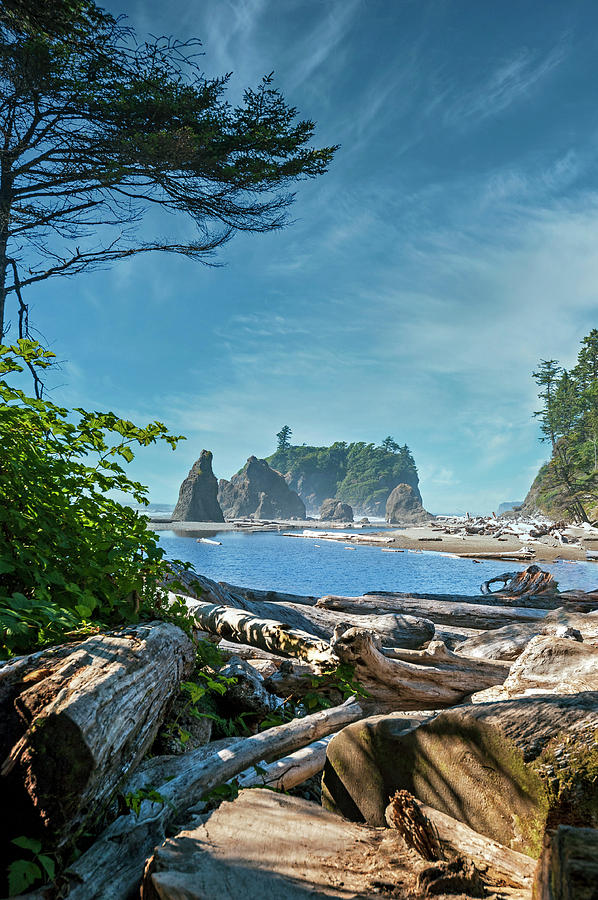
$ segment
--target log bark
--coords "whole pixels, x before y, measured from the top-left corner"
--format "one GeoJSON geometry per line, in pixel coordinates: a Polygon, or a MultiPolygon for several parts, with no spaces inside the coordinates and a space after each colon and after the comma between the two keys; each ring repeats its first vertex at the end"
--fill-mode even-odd
{"type": "Polygon", "coordinates": [[[127,900],[137,896],[144,863],[152,848],[164,840],[166,826],[176,814],[194,805],[212,788],[223,783],[263,759],[274,759],[336,731],[344,725],[364,717],[363,709],[357,702],[352,701],[335,708],[319,712],[241,740],[233,746],[206,757],[203,748],[177,758],[178,773],[157,789],[163,799],[161,803],[143,802],[138,815],[131,813],[115,820],[68,871],[70,887],[69,900],[127,900]]]}
{"type": "Polygon", "coordinates": [[[12,682],[13,704],[20,721],[21,735],[14,743],[2,766],[2,786],[5,798],[24,786],[29,798],[33,829],[41,823],[59,846],[76,836],[107,804],[120,783],[149,749],[182,677],[192,668],[194,657],[193,643],[179,628],[165,623],[150,623],[129,628],[117,633],[96,635],[83,642],[37,658],[36,670],[21,673],[20,681],[15,682],[11,665],[0,671],[0,677],[12,682]]]}
{"type": "Polygon", "coordinates": [[[375,635],[366,629],[350,628],[338,632],[331,644],[332,650],[341,661],[354,666],[355,678],[368,694],[367,705],[380,710],[399,710],[436,709],[454,705],[477,690],[502,683],[508,675],[509,667],[501,663],[470,659],[449,651],[442,642],[431,642],[427,649],[422,651],[394,650],[392,659],[384,655],[375,635]]]}
{"type": "Polygon", "coordinates": [[[594,900],[598,883],[598,830],[591,828],[578,828],[567,826],[559,826],[555,832],[546,835],[543,851],[537,868],[533,886],[533,900],[594,900]]]}
{"type": "MultiPolygon", "coordinates": [[[[391,601],[385,596],[380,598],[371,594],[366,596],[353,598],[333,596],[327,596],[318,600],[318,607],[345,613],[359,614],[372,616],[391,609],[402,615],[422,615],[436,624],[485,630],[502,627],[507,624],[542,620],[550,611],[546,608],[512,607],[497,606],[483,603],[471,603],[449,602],[421,597],[394,597],[391,601]]],[[[368,627],[363,620],[358,624],[368,627]]]]}
{"type": "Polygon", "coordinates": [[[460,821],[482,835],[536,859],[541,851],[544,831],[560,824],[596,826],[598,822],[598,793],[595,780],[598,757],[595,740],[598,723],[598,692],[584,692],[566,696],[546,695],[503,702],[467,705],[442,712],[419,726],[386,736],[386,741],[373,745],[365,722],[349,743],[342,732],[329,746],[323,784],[330,804],[340,806],[350,816],[351,806],[371,824],[382,824],[387,797],[397,790],[406,790],[423,802],[460,821]],[[364,753],[374,774],[370,779],[371,788],[364,802],[363,777],[364,753]]]}
{"type": "MultiPolygon", "coordinates": [[[[531,888],[536,864],[530,857],[510,849],[476,832],[456,819],[441,812],[413,798],[414,803],[422,814],[432,825],[437,839],[445,856],[456,855],[465,857],[473,862],[479,870],[489,878],[513,886],[531,888]]],[[[387,825],[400,829],[400,822],[396,822],[396,808],[392,800],[385,813],[387,825]]]]}

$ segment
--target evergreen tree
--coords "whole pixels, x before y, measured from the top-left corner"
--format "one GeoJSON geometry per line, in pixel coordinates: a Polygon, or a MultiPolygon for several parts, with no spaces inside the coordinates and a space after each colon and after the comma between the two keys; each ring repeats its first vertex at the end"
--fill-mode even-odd
{"type": "Polygon", "coordinates": [[[276,436],[278,441],[277,446],[277,452],[287,450],[290,446],[290,437],[292,434],[292,430],[289,425],[284,425],[281,430],[276,436]]]}
{"type": "Polygon", "coordinates": [[[286,211],[295,196],[288,188],[299,179],[317,177],[326,170],[336,148],[312,149],[314,122],[298,119],[267,75],[256,88],[248,88],[239,104],[233,108],[225,97],[230,74],[208,78],[198,66],[199,40],[183,42],[162,38],[139,41],[132,29],[86,0],[9,0],[0,5],[0,341],[8,329],[5,313],[7,298],[15,297],[19,337],[28,335],[26,286],[57,276],[68,276],[141,253],[156,251],[176,253],[205,262],[237,231],[268,232],[286,225],[286,211]],[[138,228],[147,212],[155,209],[188,218],[195,227],[193,238],[139,235],[138,228]]]}

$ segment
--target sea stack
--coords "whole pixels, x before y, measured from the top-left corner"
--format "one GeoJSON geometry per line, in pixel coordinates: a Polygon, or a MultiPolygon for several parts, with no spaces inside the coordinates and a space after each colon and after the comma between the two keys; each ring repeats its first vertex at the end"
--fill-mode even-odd
{"type": "Polygon", "coordinates": [[[320,513],[320,520],[325,521],[332,521],[353,522],[354,515],[352,507],[348,504],[334,498],[326,498],[321,506],[320,513]]]}
{"type": "Polygon", "coordinates": [[[224,522],[224,516],[217,499],[218,487],[218,482],[212,471],[212,452],[204,449],[201,453],[200,457],[193,465],[180,488],[178,501],[174,510],[172,518],[176,521],[224,522]]]}
{"type": "Polygon", "coordinates": [[[218,500],[226,517],[231,518],[251,516],[257,519],[305,519],[306,514],[305,505],[296,492],[290,489],[282,475],[270,467],[265,460],[251,456],[241,471],[234,475],[230,481],[220,479],[218,490],[218,500]]]}
{"type": "Polygon", "coordinates": [[[386,521],[390,524],[419,524],[428,521],[433,518],[423,507],[421,497],[418,490],[406,484],[399,484],[391,492],[386,503],[386,521]]]}

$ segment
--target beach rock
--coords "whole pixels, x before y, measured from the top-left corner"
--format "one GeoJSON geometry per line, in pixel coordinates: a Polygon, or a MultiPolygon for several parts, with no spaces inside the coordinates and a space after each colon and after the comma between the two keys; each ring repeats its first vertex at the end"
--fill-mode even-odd
{"type": "Polygon", "coordinates": [[[257,519],[288,519],[293,518],[304,519],[306,514],[305,505],[296,492],[289,488],[285,479],[280,473],[270,467],[265,460],[251,456],[241,471],[233,476],[230,481],[221,479],[218,486],[218,500],[225,516],[229,518],[252,516],[257,519]]]}
{"type": "Polygon", "coordinates": [[[405,484],[399,484],[391,492],[386,502],[386,521],[390,524],[416,524],[428,521],[432,518],[423,507],[419,490],[405,484]]]}
{"type": "Polygon", "coordinates": [[[372,728],[369,719],[343,729],[329,744],[323,780],[323,801],[328,808],[371,825],[384,825],[384,804],[396,790],[407,790],[422,802],[462,822],[480,834],[536,859],[540,855],[545,829],[555,829],[559,824],[596,827],[598,823],[598,746],[594,737],[598,726],[598,692],[587,691],[565,696],[547,695],[493,703],[467,705],[444,711],[418,725],[399,724],[394,717],[379,718],[372,728]]]}
{"type": "Polygon", "coordinates": [[[319,515],[321,521],[332,521],[353,522],[353,510],[350,505],[334,498],[327,498],[322,504],[319,515]]]}
{"type": "Polygon", "coordinates": [[[218,482],[212,471],[212,452],[204,449],[201,453],[200,457],[193,465],[180,488],[178,501],[174,510],[172,517],[175,521],[219,522],[224,522],[224,517],[217,498],[218,490],[218,482]]]}

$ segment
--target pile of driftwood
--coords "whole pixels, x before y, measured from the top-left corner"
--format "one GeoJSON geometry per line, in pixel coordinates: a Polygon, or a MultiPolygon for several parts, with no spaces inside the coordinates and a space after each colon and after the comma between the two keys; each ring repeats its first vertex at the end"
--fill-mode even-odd
{"type": "Polygon", "coordinates": [[[65,860],[76,841],[83,852],[62,871],[55,883],[29,897],[112,900],[132,898],[239,897],[352,896],[379,893],[386,877],[400,883],[396,841],[433,865],[421,870],[420,889],[434,892],[443,878],[474,892],[476,884],[509,884],[528,897],[537,855],[542,854],[537,876],[537,898],[566,897],[544,886],[566,880],[573,857],[579,880],[598,860],[588,861],[584,843],[576,832],[583,826],[598,826],[598,645],[598,593],[562,592],[535,566],[507,578],[502,590],[479,597],[375,592],[358,597],[310,597],[240,588],[179,571],[186,592],[168,595],[183,598],[195,625],[195,640],[219,641],[240,698],[251,709],[272,709],[290,694],[299,699],[330,680],[331,707],[251,735],[213,742],[179,755],[145,757],[195,658],[194,641],[173,625],[156,621],[11,661],[0,668],[0,716],[1,796],[10,814],[1,817],[2,847],[21,834],[48,837],[65,860]],[[325,768],[324,791],[331,813],[305,801],[258,790],[261,785],[289,791],[325,768]],[[205,812],[205,794],[233,779],[246,791],[211,814],[205,812]],[[359,689],[343,703],[333,671],[342,663],[359,689]],[[504,820],[529,821],[534,806],[535,839],[512,835],[504,820]],[[489,788],[471,791],[471,781],[489,771],[500,788],[500,803],[489,788]],[[399,750],[387,756],[381,749],[391,734],[399,750]],[[133,807],[113,804],[117,796],[138,798],[133,807]],[[337,818],[339,811],[380,831],[337,818]],[[443,776],[443,789],[430,767],[443,776]]]}
{"type": "Polygon", "coordinates": [[[586,523],[582,526],[585,533],[580,537],[567,532],[570,527],[565,521],[553,522],[542,517],[520,516],[493,516],[441,518],[430,525],[436,531],[452,536],[465,537],[469,535],[491,537],[503,542],[510,538],[515,538],[523,542],[535,542],[541,539],[549,539],[549,543],[555,546],[569,545],[578,549],[586,549],[585,542],[598,541],[598,529],[586,523]]]}

